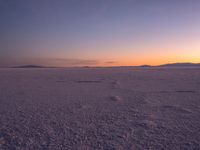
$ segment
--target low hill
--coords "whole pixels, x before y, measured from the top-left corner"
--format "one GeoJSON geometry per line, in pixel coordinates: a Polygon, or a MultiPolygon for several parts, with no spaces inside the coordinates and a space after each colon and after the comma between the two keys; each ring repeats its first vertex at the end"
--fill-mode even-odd
{"type": "Polygon", "coordinates": [[[36,65],[24,65],[22,66],[15,66],[11,68],[45,68],[47,67],[36,65]]]}
{"type": "Polygon", "coordinates": [[[173,63],[169,64],[165,64],[159,66],[161,67],[200,67],[200,63],[173,63]]]}

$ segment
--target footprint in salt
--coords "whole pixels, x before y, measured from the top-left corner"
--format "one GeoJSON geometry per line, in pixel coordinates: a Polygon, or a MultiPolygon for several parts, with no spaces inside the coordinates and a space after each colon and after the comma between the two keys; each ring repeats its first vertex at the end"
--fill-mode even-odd
{"type": "Polygon", "coordinates": [[[113,101],[118,102],[122,102],[123,101],[121,97],[119,96],[112,96],[109,98],[113,101]]]}
{"type": "Polygon", "coordinates": [[[140,120],[142,121],[138,121],[134,123],[134,126],[137,127],[141,127],[145,129],[146,130],[150,129],[151,128],[155,128],[157,125],[154,121],[150,120],[140,120]]]}
{"type": "Polygon", "coordinates": [[[115,88],[120,88],[121,87],[119,81],[116,80],[116,81],[111,82],[111,83],[114,89],[115,88]]]}

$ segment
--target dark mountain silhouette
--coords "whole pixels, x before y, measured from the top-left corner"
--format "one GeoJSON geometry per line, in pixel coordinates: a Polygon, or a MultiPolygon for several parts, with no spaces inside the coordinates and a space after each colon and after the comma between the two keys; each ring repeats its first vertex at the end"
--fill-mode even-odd
{"type": "MultiPolygon", "coordinates": [[[[131,67],[140,67],[144,68],[153,67],[200,67],[200,63],[169,63],[171,64],[166,64],[155,66],[148,65],[134,66],[128,66],[131,67]]],[[[58,67],[49,67],[38,65],[24,65],[20,66],[15,66],[10,68],[60,68],[58,67]]],[[[82,66],[85,68],[89,68],[91,66],[82,66]]],[[[122,66],[120,67],[124,67],[126,66],[122,66]]],[[[126,67],[128,67],[127,65],[126,67]]]]}
{"type": "Polygon", "coordinates": [[[173,63],[169,64],[165,64],[158,66],[161,67],[200,67],[200,63],[173,63]]]}
{"type": "Polygon", "coordinates": [[[45,68],[47,67],[36,65],[24,65],[22,66],[15,66],[11,68],[45,68]]]}

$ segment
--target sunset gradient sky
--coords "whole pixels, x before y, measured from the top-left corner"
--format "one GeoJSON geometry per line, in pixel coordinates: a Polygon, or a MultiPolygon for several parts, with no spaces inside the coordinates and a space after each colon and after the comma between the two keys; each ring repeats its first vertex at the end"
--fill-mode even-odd
{"type": "Polygon", "coordinates": [[[154,65],[178,62],[189,62],[200,63],[200,0],[0,0],[0,67],[30,64],[54,66],[96,66],[141,65],[145,64],[154,65]]]}

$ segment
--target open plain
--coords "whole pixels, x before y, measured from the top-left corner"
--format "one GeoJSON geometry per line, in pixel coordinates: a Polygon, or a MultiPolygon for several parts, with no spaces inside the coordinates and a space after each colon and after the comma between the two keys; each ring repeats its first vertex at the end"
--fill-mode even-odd
{"type": "Polygon", "coordinates": [[[200,150],[200,68],[167,68],[157,67],[153,68],[121,67],[114,67],[112,68],[37,68],[31,69],[21,68],[0,69],[0,150],[43,150],[47,149],[54,150],[69,149],[92,150],[96,149],[103,150],[145,150],[147,149],[158,150],[162,149],[167,150],[200,150]]]}

